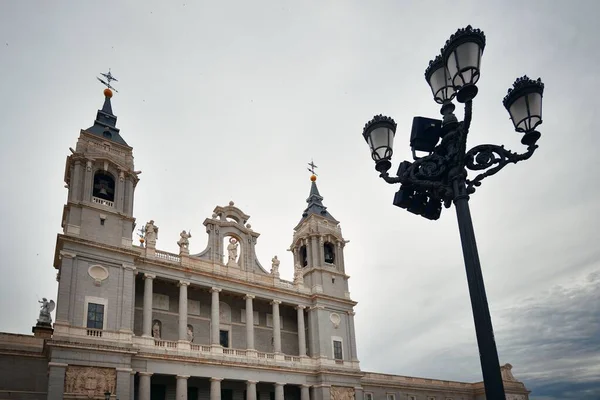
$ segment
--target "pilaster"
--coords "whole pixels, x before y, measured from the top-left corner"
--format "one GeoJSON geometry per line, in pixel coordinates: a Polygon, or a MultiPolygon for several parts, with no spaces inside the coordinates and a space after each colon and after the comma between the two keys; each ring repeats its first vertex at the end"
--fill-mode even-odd
{"type": "Polygon", "coordinates": [[[63,400],[66,369],[68,365],[63,363],[49,362],[48,365],[49,370],[48,375],[48,385],[47,400],[63,400]]]}

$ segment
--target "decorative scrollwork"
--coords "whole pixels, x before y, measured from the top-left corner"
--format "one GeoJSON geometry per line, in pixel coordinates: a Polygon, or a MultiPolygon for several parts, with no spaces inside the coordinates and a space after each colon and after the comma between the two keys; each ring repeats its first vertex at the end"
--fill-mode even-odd
{"type": "Polygon", "coordinates": [[[536,145],[529,146],[527,152],[520,154],[505,149],[504,146],[485,144],[474,147],[465,154],[465,167],[471,170],[477,171],[482,170],[488,170],[467,181],[467,192],[472,193],[475,191],[474,187],[480,186],[483,179],[496,173],[510,163],[516,163],[530,158],[538,146],[536,145]]]}

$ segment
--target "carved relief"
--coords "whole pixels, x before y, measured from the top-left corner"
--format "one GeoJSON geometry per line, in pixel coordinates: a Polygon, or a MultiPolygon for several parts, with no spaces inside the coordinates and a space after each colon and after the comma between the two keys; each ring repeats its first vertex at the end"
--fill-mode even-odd
{"type": "Polygon", "coordinates": [[[330,400],[353,400],[355,399],[355,395],[354,388],[332,386],[330,389],[330,400]]]}
{"type": "Polygon", "coordinates": [[[337,329],[339,326],[341,322],[341,318],[339,314],[337,313],[331,313],[330,316],[330,320],[332,323],[335,329],[337,329]]]}
{"type": "Polygon", "coordinates": [[[115,393],[116,379],[116,373],[115,369],[107,368],[77,366],[68,366],[65,377],[65,389],[66,393],[84,395],[89,398],[98,397],[104,398],[104,393],[107,392],[115,393]]]}

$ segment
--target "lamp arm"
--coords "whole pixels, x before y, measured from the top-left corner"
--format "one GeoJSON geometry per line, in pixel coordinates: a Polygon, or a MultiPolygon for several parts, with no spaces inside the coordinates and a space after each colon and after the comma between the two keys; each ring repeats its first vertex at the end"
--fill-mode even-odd
{"type": "Polygon", "coordinates": [[[485,172],[481,173],[471,180],[467,179],[466,183],[468,193],[473,193],[476,187],[480,187],[482,179],[495,174],[502,169],[509,163],[517,163],[530,158],[538,147],[534,144],[527,147],[527,152],[519,154],[505,149],[503,145],[482,144],[475,147],[467,152],[464,159],[466,168],[473,171],[486,170],[485,172]]]}

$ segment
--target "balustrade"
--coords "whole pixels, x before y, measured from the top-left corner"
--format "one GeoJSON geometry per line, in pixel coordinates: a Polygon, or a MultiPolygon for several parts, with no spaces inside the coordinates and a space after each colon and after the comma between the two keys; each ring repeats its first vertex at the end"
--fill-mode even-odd
{"type": "Polygon", "coordinates": [[[114,207],[114,202],[112,201],[110,201],[96,197],[92,196],[92,201],[93,203],[109,207],[114,207]]]}

